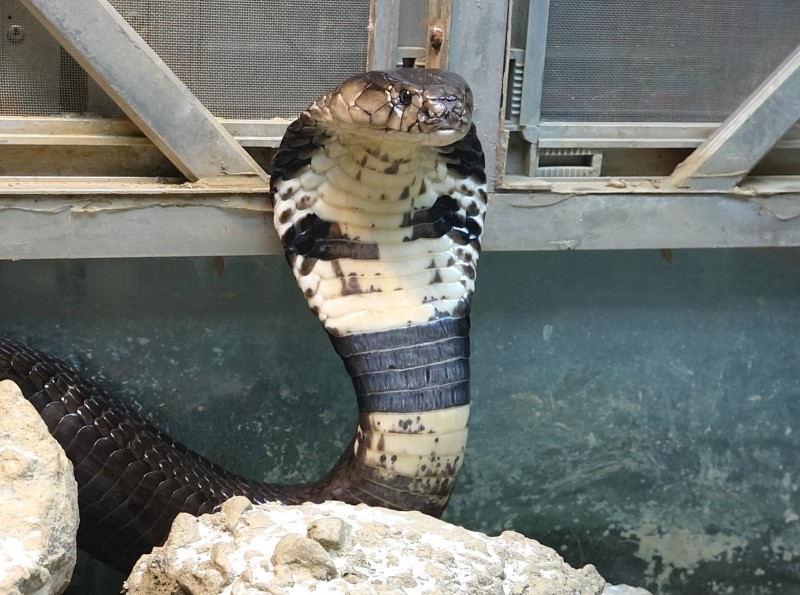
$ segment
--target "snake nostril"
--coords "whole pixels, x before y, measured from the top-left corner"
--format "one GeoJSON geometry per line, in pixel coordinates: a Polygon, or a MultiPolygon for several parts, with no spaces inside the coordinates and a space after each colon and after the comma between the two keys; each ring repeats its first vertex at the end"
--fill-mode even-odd
{"type": "Polygon", "coordinates": [[[434,118],[440,118],[445,115],[448,110],[445,106],[439,103],[434,103],[429,110],[431,114],[434,118]]]}

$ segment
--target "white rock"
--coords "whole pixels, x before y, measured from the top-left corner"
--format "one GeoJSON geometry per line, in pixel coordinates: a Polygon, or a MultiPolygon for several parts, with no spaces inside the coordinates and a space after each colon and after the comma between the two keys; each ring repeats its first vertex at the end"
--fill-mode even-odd
{"type": "Polygon", "coordinates": [[[326,517],[313,522],[308,526],[307,537],[320,544],[324,549],[329,551],[342,549],[346,544],[352,529],[350,526],[341,519],[334,517],[326,517]]]}
{"type": "Polygon", "coordinates": [[[284,506],[277,503],[250,506],[239,497],[226,503],[220,513],[196,518],[180,514],[166,544],[140,559],[125,584],[129,595],[175,593],[186,587],[195,595],[209,594],[320,593],[386,594],[390,593],[447,594],[497,593],[538,595],[600,595],[607,584],[591,565],[575,571],[554,551],[511,531],[490,538],[415,512],[403,512],[331,502],[318,505],[284,506]]]}
{"type": "Polygon", "coordinates": [[[77,486],[71,464],[58,444],[51,436],[35,409],[25,400],[16,384],[7,380],[0,382],[0,513],[0,593],[14,593],[42,595],[63,592],[69,583],[76,560],[76,535],[78,524],[77,486]]]}
{"type": "Polygon", "coordinates": [[[316,580],[327,581],[337,576],[337,570],[330,556],[323,547],[317,542],[304,536],[290,533],[284,536],[277,544],[270,560],[277,576],[289,582],[304,582],[316,580]]]}
{"type": "Polygon", "coordinates": [[[652,593],[642,588],[625,585],[614,585],[608,584],[602,594],[603,595],[652,595],[652,593]]]}

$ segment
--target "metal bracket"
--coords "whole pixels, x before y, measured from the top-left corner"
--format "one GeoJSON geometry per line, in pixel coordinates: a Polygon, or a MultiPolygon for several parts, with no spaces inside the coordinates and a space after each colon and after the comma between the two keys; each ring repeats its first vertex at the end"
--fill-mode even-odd
{"type": "Polygon", "coordinates": [[[372,0],[370,8],[370,28],[368,40],[368,55],[367,70],[387,70],[395,68],[395,56],[398,36],[400,0],[372,0]]]}

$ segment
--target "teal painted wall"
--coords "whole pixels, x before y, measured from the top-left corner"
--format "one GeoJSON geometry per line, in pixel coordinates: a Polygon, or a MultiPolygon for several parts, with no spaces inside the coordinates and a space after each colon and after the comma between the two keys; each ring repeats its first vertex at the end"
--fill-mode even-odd
{"type": "MultiPolygon", "coordinates": [[[[446,519],[489,534],[512,528],[555,548],[574,566],[593,562],[608,580],[639,585],[664,594],[734,592],[738,594],[800,593],[800,251],[778,249],[654,252],[485,253],[473,308],[473,413],[467,459],[446,519]]],[[[163,429],[227,467],[256,478],[293,482],[316,479],[332,464],[352,433],[356,406],[349,380],[317,320],[309,313],[282,258],[264,258],[0,262],[0,332],[67,360],[130,402],[163,429]]],[[[83,562],[78,570],[76,592],[102,591],[101,582],[119,580],[83,562]]]]}

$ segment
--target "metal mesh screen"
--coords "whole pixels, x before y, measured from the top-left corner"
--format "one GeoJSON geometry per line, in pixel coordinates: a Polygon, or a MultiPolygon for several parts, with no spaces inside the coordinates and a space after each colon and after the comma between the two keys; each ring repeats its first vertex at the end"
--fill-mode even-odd
{"type": "MultiPolygon", "coordinates": [[[[333,3],[322,0],[250,0],[246,1],[204,0],[111,0],[112,4],[167,64],[216,116],[229,118],[266,119],[277,117],[292,118],[312,100],[348,76],[364,69],[366,63],[369,2],[362,0],[347,0],[333,3]]],[[[74,113],[114,116],[121,114],[113,103],[16,0],[0,0],[6,27],[18,22],[24,30],[24,41],[12,40],[6,34],[0,44],[0,115],[52,115],[74,113]]]]}
{"type": "Polygon", "coordinates": [[[31,14],[15,1],[0,0],[1,33],[0,42],[0,115],[49,115],[60,111],[59,101],[60,97],[59,80],[60,58],[60,47],[31,14]]]}
{"type": "Polygon", "coordinates": [[[655,2],[648,0],[605,0],[588,2],[580,0],[551,0],[542,103],[542,119],[554,121],[699,121],[716,122],[724,120],[749,94],[800,42],[800,3],[790,0],[764,2],[760,0],[736,1],[727,0],[655,2]]]}

